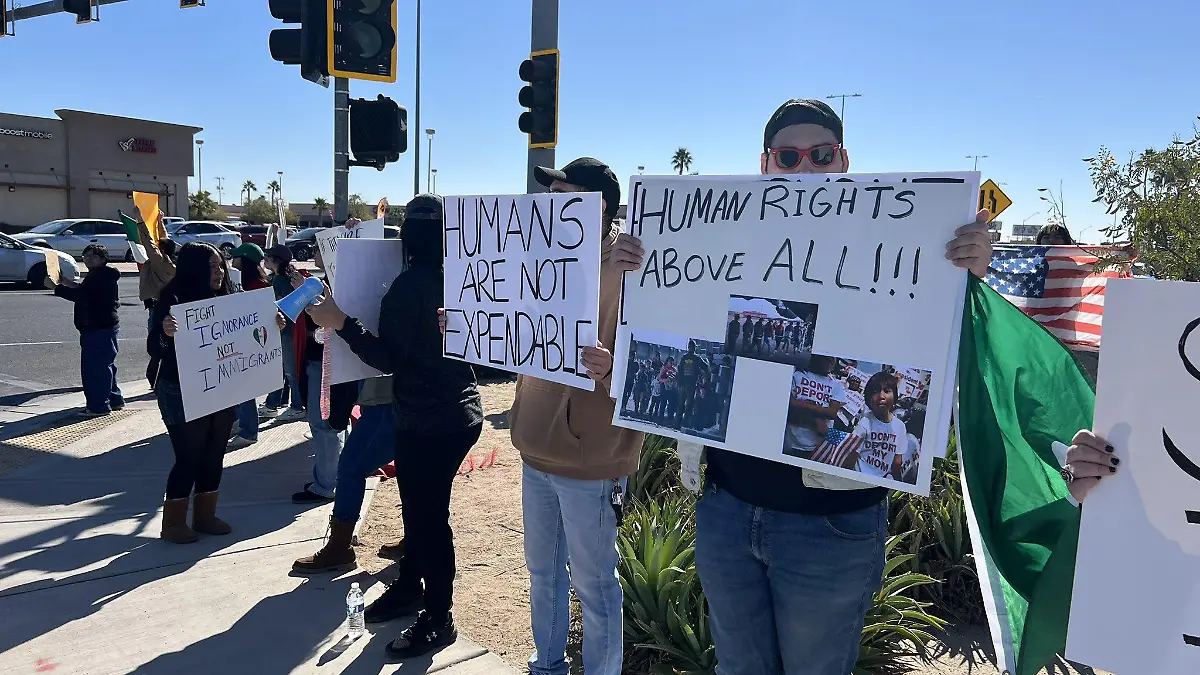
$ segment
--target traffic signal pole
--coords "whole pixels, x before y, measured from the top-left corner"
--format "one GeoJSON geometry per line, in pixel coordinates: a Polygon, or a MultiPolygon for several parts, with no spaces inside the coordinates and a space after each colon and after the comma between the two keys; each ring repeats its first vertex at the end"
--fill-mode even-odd
{"type": "MultiPolygon", "coordinates": [[[[10,10],[11,20],[16,21],[23,20],[64,12],[63,0],[49,0],[49,1],[22,7],[16,7],[10,10]]],[[[126,1],[127,0],[93,0],[92,6],[101,6],[113,4],[126,1]]]]}
{"type": "MultiPolygon", "coordinates": [[[[558,0],[532,0],[531,41],[531,52],[558,48],[558,0]]],[[[536,181],[533,171],[536,166],[555,166],[555,148],[530,148],[528,152],[527,169],[527,193],[543,192],[547,190],[536,181]]]]}
{"type": "Polygon", "coordinates": [[[336,224],[344,224],[348,217],[349,134],[349,79],[337,76],[334,80],[334,201],[333,218],[336,224]]]}

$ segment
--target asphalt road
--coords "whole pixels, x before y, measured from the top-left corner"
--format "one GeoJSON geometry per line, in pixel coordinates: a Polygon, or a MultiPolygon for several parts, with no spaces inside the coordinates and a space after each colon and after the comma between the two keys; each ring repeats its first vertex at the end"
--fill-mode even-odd
{"type": "MultiPolygon", "coordinates": [[[[44,290],[32,290],[13,284],[0,283],[0,405],[17,405],[38,396],[81,391],[79,368],[79,335],[73,325],[73,304],[44,290]]],[[[147,331],[147,314],[138,297],[138,277],[126,275],[119,282],[120,349],[117,360],[118,382],[135,381],[143,378],[148,360],[145,350],[147,331]]]]}

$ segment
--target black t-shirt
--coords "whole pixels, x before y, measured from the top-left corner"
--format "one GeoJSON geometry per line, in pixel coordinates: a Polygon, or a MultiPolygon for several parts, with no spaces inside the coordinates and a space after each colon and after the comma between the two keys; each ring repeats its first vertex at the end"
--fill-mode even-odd
{"type": "Polygon", "coordinates": [[[707,371],[707,367],[702,358],[697,354],[684,354],[680,359],[678,365],[678,379],[682,382],[694,383],[697,379],[702,370],[707,371]]]}
{"type": "Polygon", "coordinates": [[[887,497],[887,488],[870,488],[858,490],[827,490],[804,486],[801,468],[730,451],[709,447],[707,451],[706,479],[742,501],[761,508],[790,513],[809,515],[833,515],[858,511],[879,503],[887,497]]]}

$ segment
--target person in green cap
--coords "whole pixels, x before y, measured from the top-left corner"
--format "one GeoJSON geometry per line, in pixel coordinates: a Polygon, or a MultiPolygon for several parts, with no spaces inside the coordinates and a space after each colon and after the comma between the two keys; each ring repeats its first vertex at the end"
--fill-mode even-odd
{"type": "MultiPolygon", "coordinates": [[[[241,276],[240,290],[249,291],[271,287],[264,264],[265,254],[258,245],[251,243],[243,243],[231,252],[231,266],[240,272],[241,276]]],[[[237,405],[237,422],[233,427],[226,452],[246,447],[257,442],[258,434],[259,418],[255,399],[237,405]]]]}

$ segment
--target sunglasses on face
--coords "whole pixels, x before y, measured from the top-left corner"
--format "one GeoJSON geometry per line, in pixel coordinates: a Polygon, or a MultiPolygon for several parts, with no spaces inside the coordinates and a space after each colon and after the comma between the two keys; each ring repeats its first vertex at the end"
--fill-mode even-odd
{"type": "Polygon", "coordinates": [[[830,165],[838,155],[841,149],[841,144],[828,144],[805,148],[794,148],[786,147],[769,149],[769,153],[778,168],[788,170],[799,166],[804,157],[808,157],[812,165],[822,167],[830,165]]]}

